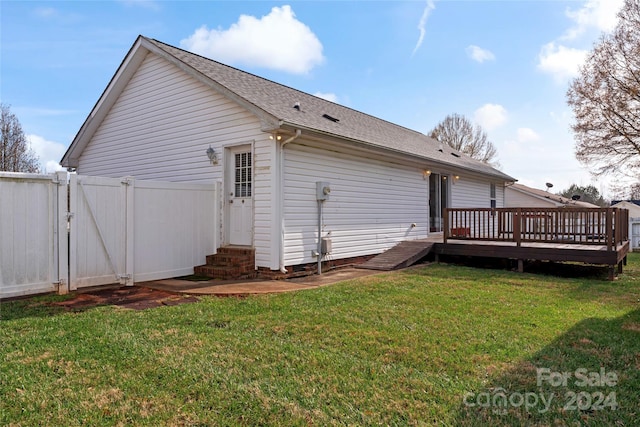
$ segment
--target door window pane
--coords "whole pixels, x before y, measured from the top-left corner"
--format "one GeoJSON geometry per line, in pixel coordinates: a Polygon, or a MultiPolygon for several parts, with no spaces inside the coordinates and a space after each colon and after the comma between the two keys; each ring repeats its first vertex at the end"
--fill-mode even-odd
{"type": "Polygon", "coordinates": [[[251,197],[252,193],[252,184],[251,186],[252,174],[251,168],[252,162],[252,156],[250,152],[245,153],[235,153],[235,185],[234,187],[235,197],[251,197]]]}

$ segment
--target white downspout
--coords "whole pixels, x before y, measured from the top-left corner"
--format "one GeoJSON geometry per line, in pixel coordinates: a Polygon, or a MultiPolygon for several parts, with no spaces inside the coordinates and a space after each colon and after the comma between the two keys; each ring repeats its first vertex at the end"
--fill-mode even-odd
{"type": "Polygon", "coordinates": [[[284,220],[284,148],[286,144],[288,144],[296,139],[301,135],[301,130],[296,128],[295,134],[289,138],[280,143],[279,167],[280,171],[279,194],[280,198],[279,202],[280,218],[280,255],[279,260],[280,272],[287,274],[287,271],[284,264],[285,251],[284,244],[285,227],[284,220]]]}

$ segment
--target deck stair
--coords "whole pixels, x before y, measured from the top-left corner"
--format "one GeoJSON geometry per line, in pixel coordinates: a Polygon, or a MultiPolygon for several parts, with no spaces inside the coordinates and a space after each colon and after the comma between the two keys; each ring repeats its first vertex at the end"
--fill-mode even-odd
{"type": "Polygon", "coordinates": [[[206,265],[197,266],[193,269],[195,275],[208,277],[216,279],[228,280],[251,279],[256,278],[255,263],[255,249],[248,247],[237,247],[230,246],[219,248],[216,254],[206,256],[206,265]]]}
{"type": "Polygon", "coordinates": [[[393,270],[410,266],[426,256],[431,250],[435,243],[434,241],[418,240],[410,240],[401,242],[383,253],[357,266],[359,268],[377,270],[393,270]]]}

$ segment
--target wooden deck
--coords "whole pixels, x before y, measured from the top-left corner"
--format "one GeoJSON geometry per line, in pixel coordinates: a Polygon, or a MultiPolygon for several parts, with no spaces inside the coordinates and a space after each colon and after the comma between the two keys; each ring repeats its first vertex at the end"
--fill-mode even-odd
{"type": "Polygon", "coordinates": [[[567,261],[609,266],[609,278],[613,279],[616,272],[621,273],[629,251],[628,224],[628,210],[609,208],[589,209],[577,208],[498,208],[496,209],[447,209],[444,217],[445,227],[441,243],[437,243],[431,251],[437,255],[447,255],[502,258],[518,260],[519,271],[523,270],[523,260],[567,261]]]}

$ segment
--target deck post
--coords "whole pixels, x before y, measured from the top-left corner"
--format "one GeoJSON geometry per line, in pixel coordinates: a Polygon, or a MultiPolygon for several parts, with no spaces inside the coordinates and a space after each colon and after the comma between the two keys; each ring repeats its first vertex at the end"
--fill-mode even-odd
{"type": "Polygon", "coordinates": [[[609,251],[613,250],[614,246],[613,238],[614,240],[613,231],[613,212],[611,208],[606,210],[606,244],[609,251]]]}
{"type": "Polygon", "coordinates": [[[621,260],[617,265],[617,272],[618,274],[622,274],[623,272],[623,263],[621,260]]]}
{"type": "Polygon", "coordinates": [[[522,210],[521,208],[517,208],[513,216],[513,226],[514,238],[516,243],[518,247],[521,246],[521,218],[522,210]]]}
{"type": "Polygon", "coordinates": [[[524,263],[522,259],[518,259],[517,261],[518,265],[518,271],[519,273],[523,273],[524,271],[524,263]]]}
{"type": "Polygon", "coordinates": [[[444,212],[443,225],[444,230],[443,231],[443,243],[447,244],[447,240],[449,236],[449,212],[448,208],[445,208],[444,212]]]}
{"type": "Polygon", "coordinates": [[[615,267],[614,265],[610,265],[608,268],[608,273],[609,271],[608,278],[611,282],[612,281],[615,279],[615,267]]]}

